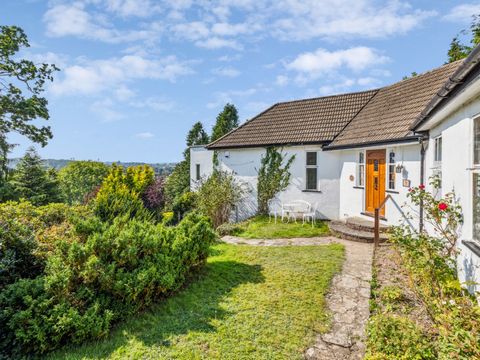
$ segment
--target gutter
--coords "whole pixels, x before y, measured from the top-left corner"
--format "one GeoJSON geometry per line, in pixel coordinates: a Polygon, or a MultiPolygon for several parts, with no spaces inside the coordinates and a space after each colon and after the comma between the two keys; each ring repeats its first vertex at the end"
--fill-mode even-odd
{"type": "Polygon", "coordinates": [[[480,61],[480,46],[477,46],[458,68],[431,100],[417,118],[414,123],[410,126],[410,130],[414,130],[426,120],[426,119],[439,104],[446,99],[447,99],[453,90],[463,83],[465,78],[480,61]]]}
{"type": "Polygon", "coordinates": [[[342,145],[335,145],[331,146],[329,145],[323,148],[324,151],[340,150],[358,148],[374,146],[388,145],[396,143],[404,143],[417,142],[423,137],[420,135],[410,135],[412,136],[407,136],[403,138],[386,140],[378,141],[373,141],[361,143],[357,143],[342,145]]]}

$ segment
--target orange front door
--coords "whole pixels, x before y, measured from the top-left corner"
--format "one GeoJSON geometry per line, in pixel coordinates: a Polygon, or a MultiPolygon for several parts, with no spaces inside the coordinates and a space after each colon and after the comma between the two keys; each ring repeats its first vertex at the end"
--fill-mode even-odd
{"type": "MultiPolygon", "coordinates": [[[[372,150],[366,152],[366,212],[373,214],[375,209],[381,204],[385,197],[385,174],[386,150],[372,150]]],[[[384,207],[380,212],[381,216],[385,214],[384,207]]]]}

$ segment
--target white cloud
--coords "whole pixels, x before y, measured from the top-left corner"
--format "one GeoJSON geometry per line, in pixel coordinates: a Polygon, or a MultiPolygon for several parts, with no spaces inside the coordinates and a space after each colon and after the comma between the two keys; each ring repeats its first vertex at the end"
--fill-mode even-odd
{"type": "Polygon", "coordinates": [[[213,73],[217,75],[228,77],[236,77],[240,75],[241,73],[240,71],[232,67],[223,67],[221,68],[217,68],[212,70],[213,73]]]}
{"type": "Polygon", "coordinates": [[[76,36],[81,38],[98,40],[111,43],[128,42],[151,39],[154,35],[150,30],[135,30],[121,31],[114,28],[103,25],[100,17],[95,18],[87,11],[84,4],[80,2],[76,2],[71,4],[58,4],[50,8],[44,15],[43,20],[46,24],[48,36],[53,37],[76,36]]]}
{"type": "Polygon", "coordinates": [[[325,74],[330,74],[343,68],[356,72],[358,72],[370,67],[386,63],[390,58],[380,54],[377,50],[366,47],[354,47],[344,50],[331,51],[321,48],[313,52],[307,52],[299,55],[292,61],[284,66],[289,70],[297,72],[296,82],[303,83],[316,79],[325,74]]]}
{"type": "Polygon", "coordinates": [[[220,56],[217,60],[221,62],[232,62],[240,59],[241,57],[240,53],[235,55],[226,55],[220,56]]]}
{"type": "Polygon", "coordinates": [[[282,75],[278,75],[276,78],[275,84],[279,86],[284,86],[288,84],[289,80],[288,76],[282,75]]]}
{"type": "Polygon", "coordinates": [[[452,8],[443,18],[445,20],[455,22],[468,22],[472,20],[472,16],[480,14],[480,3],[470,3],[458,5],[452,8]]]}
{"type": "Polygon", "coordinates": [[[123,101],[133,98],[135,96],[135,92],[126,86],[126,85],[123,84],[119,86],[114,90],[115,95],[118,100],[123,101]]]}
{"type": "Polygon", "coordinates": [[[130,102],[129,105],[139,108],[149,108],[156,111],[160,111],[164,112],[166,111],[170,111],[174,108],[175,104],[174,102],[168,99],[162,98],[148,97],[148,98],[140,100],[130,102]]]}
{"type": "Polygon", "coordinates": [[[108,98],[106,98],[95,102],[90,106],[90,110],[98,116],[100,117],[102,122],[112,122],[117,121],[126,117],[122,113],[114,109],[114,104],[112,100],[108,98]]]}
{"type": "Polygon", "coordinates": [[[134,16],[141,17],[147,17],[161,11],[161,7],[157,4],[153,4],[150,0],[106,0],[105,5],[108,10],[117,14],[123,17],[130,17],[134,16]]]}
{"type": "Polygon", "coordinates": [[[230,48],[238,50],[242,50],[243,46],[238,43],[237,41],[228,39],[224,39],[219,37],[210,37],[210,38],[203,40],[196,41],[195,44],[196,45],[204,48],[211,49],[230,48]]]}
{"type": "Polygon", "coordinates": [[[199,21],[194,21],[196,22],[183,23],[172,26],[172,30],[177,37],[182,38],[189,40],[194,41],[208,37],[210,33],[208,26],[204,23],[199,21]]]}
{"type": "Polygon", "coordinates": [[[154,137],[155,135],[153,133],[149,132],[143,132],[135,134],[135,137],[141,139],[149,139],[154,137]]]}
{"type": "MultiPolygon", "coordinates": [[[[53,83],[50,89],[56,95],[65,95],[78,94],[89,95],[96,94],[109,89],[120,86],[131,80],[144,79],[155,79],[166,80],[174,82],[177,77],[186,75],[193,72],[188,63],[180,61],[175,56],[169,56],[162,58],[147,58],[136,55],[126,55],[120,58],[112,58],[104,60],[89,60],[83,59],[76,64],[66,67],[62,72],[62,77],[53,83]]],[[[122,95],[126,95],[125,90],[122,95]]]]}

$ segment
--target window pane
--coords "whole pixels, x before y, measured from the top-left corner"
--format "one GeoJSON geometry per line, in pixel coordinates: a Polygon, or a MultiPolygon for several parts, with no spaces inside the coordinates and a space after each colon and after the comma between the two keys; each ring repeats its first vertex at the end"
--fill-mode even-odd
{"type": "Polygon", "coordinates": [[[439,162],[443,161],[442,160],[442,137],[439,137],[435,139],[435,147],[434,151],[435,151],[434,157],[434,161],[439,162]]]}
{"type": "Polygon", "coordinates": [[[359,165],[358,170],[358,186],[364,186],[364,165],[359,165]]]}
{"type": "Polygon", "coordinates": [[[200,164],[196,164],[196,179],[197,181],[200,180],[200,164]]]}
{"type": "Polygon", "coordinates": [[[389,165],[389,177],[388,175],[389,183],[389,188],[390,190],[394,190],[395,188],[395,165],[389,165]]]}
{"type": "Polygon", "coordinates": [[[480,240],[480,178],[479,174],[475,173],[473,175],[473,238],[476,240],[480,240]]]}
{"type": "Polygon", "coordinates": [[[390,152],[389,155],[389,161],[390,163],[394,163],[395,161],[395,154],[394,152],[390,152]]]}
{"type": "Polygon", "coordinates": [[[480,164],[480,118],[476,118],[474,122],[474,163],[476,164],[480,164]]]}
{"type": "Polygon", "coordinates": [[[365,153],[361,152],[359,154],[359,163],[362,164],[364,163],[364,154],[365,153]]]}
{"type": "Polygon", "coordinates": [[[379,168],[379,160],[375,159],[374,162],[374,171],[377,172],[379,168]]]}
{"type": "Polygon", "coordinates": [[[316,190],[317,188],[317,169],[315,168],[307,168],[306,171],[307,176],[306,179],[306,189],[309,190],[316,190]]]}
{"type": "Polygon", "coordinates": [[[315,152],[307,152],[306,166],[307,165],[317,165],[317,153],[315,152]]]}

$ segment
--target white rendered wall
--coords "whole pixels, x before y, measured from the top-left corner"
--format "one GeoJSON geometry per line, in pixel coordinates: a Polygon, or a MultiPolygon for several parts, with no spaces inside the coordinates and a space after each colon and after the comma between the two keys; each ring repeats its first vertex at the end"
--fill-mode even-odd
{"type": "Polygon", "coordinates": [[[392,195],[393,201],[388,199],[385,209],[385,223],[393,225],[406,224],[414,228],[418,228],[418,221],[408,221],[404,213],[409,210],[404,206],[409,203],[407,197],[409,186],[403,186],[403,180],[410,180],[411,186],[418,186],[420,182],[420,144],[409,144],[403,145],[399,144],[394,146],[373,147],[344,150],[338,150],[341,167],[340,184],[340,202],[339,215],[342,219],[354,216],[359,216],[372,219],[361,215],[365,207],[365,188],[357,186],[357,163],[360,152],[377,149],[386,149],[386,194],[392,195]],[[391,150],[395,151],[395,165],[401,165],[403,168],[402,173],[395,173],[395,190],[388,190],[388,158],[391,150]]]}
{"type": "MultiPolygon", "coordinates": [[[[464,217],[464,222],[459,232],[461,240],[472,240],[473,234],[473,173],[474,169],[473,162],[473,118],[480,114],[480,100],[477,98],[469,103],[460,105],[455,112],[445,117],[441,123],[430,130],[430,138],[426,156],[426,168],[428,176],[432,175],[437,167],[434,161],[434,138],[442,135],[442,161],[440,167],[442,175],[442,193],[444,194],[453,190],[462,209],[464,217]]],[[[480,282],[480,257],[473,252],[460,241],[458,250],[461,252],[458,259],[459,277],[462,282],[480,282]]],[[[480,291],[480,286],[470,284],[469,289],[473,292],[480,291]]]]}
{"type": "Polygon", "coordinates": [[[190,186],[191,190],[195,190],[199,184],[199,181],[196,181],[196,165],[199,164],[200,166],[200,178],[208,178],[211,174],[213,170],[213,152],[206,149],[206,148],[198,146],[190,147],[190,186]]]}
{"type": "MultiPolygon", "coordinates": [[[[322,152],[320,146],[293,146],[283,148],[282,151],[288,158],[294,154],[295,159],[290,168],[291,178],[289,187],[277,196],[283,204],[296,200],[305,200],[313,204],[318,203],[317,217],[327,219],[338,219],[339,203],[339,177],[340,165],[337,154],[333,152],[322,152]],[[306,154],[310,151],[317,151],[317,169],[318,191],[305,191],[306,163],[306,154]]],[[[238,210],[238,221],[253,216],[257,210],[257,173],[260,166],[261,157],[265,154],[265,148],[243,148],[245,149],[222,150],[218,151],[218,159],[220,168],[235,174],[237,178],[244,186],[248,192],[238,210]]]]}

